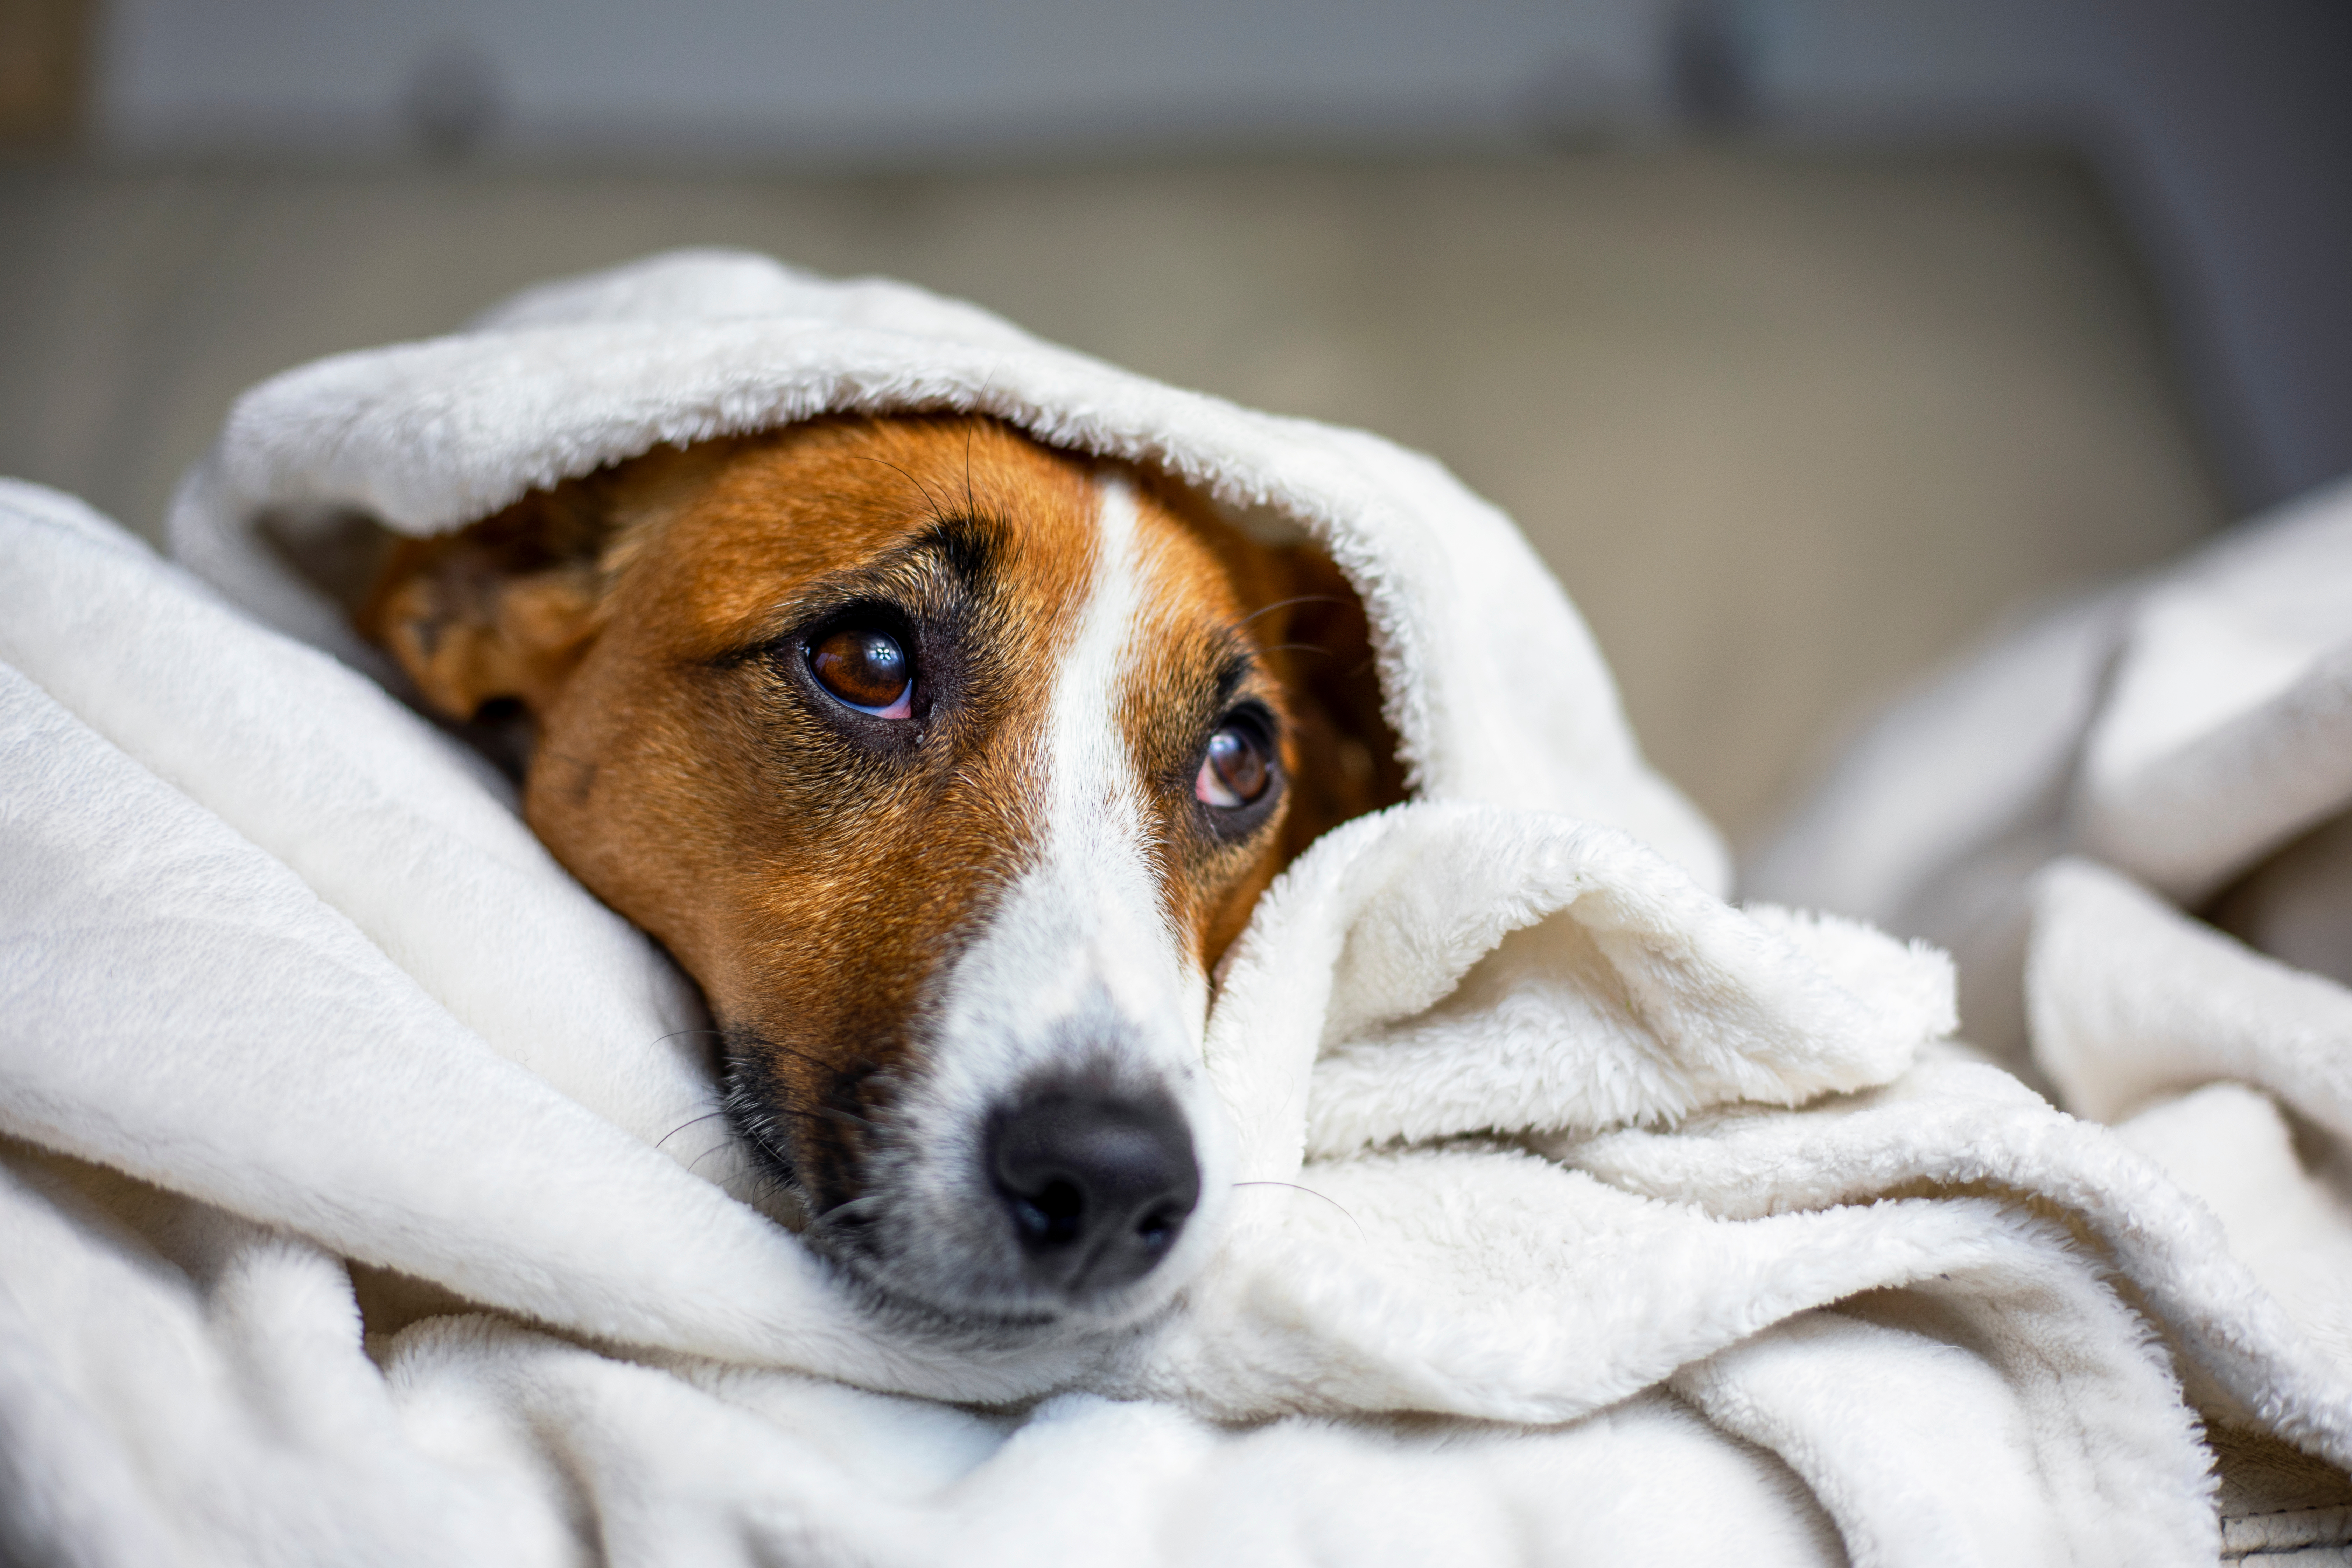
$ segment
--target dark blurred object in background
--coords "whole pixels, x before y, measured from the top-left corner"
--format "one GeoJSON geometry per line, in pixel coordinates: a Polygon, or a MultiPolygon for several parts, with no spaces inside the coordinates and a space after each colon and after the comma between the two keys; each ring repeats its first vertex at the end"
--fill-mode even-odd
{"type": "Polygon", "coordinates": [[[0,150],[46,149],[66,145],[79,130],[92,9],[86,0],[0,0],[0,150]]]}

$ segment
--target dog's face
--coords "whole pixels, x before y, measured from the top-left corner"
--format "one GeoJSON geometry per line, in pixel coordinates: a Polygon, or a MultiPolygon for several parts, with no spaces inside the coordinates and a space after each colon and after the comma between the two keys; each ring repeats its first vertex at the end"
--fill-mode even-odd
{"type": "Polygon", "coordinates": [[[808,1234],[882,1291],[963,1319],[1118,1316],[1148,1304],[1185,1270],[1166,1266],[1222,1190],[1222,1123],[1201,1070],[1202,1037],[1216,963],[1281,865],[1326,826],[1401,795],[1355,599],[1319,557],[1255,545],[1178,493],[1126,470],[1048,451],[987,420],[824,421],[773,437],[661,453],[530,500],[462,534],[400,548],[362,617],[437,707],[462,719],[504,699],[537,721],[524,800],[534,830],[593,890],[664,942],[703,987],[722,1037],[739,1131],[795,1199],[808,1234]]]}

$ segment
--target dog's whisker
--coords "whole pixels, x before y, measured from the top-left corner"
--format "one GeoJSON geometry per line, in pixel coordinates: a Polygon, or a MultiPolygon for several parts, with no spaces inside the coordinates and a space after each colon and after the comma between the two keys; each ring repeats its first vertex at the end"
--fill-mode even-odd
{"type": "Polygon", "coordinates": [[[817,1218],[826,1223],[860,1223],[872,1217],[872,1212],[881,1206],[880,1199],[875,1194],[863,1194],[839,1202],[825,1210],[817,1218]]]}
{"type": "Polygon", "coordinates": [[[663,1136],[654,1146],[657,1151],[670,1140],[688,1129],[700,1123],[727,1116],[728,1112],[723,1108],[690,1119],[676,1127],[663,1136]]]}
{"type": "Polygon", "coordinates": [[[1334,1206],[1355,1226],[1360,1237],[1369,1239],[1360,1224],[1352,1214],[1332,1198],[1311,1188],[1299,1184],[1268,1180],[1255,1180],[1233,1183],[1233,1187],[1271,1186],[1283,1187],[1308,1194],[1334,1206]]]}
{"type": "Polygon", "coordinates": [[[746,1096],[730,1095],[730,1108],[739,1135],[767,1159],[769,1170],[779,1177],[779,1186],[786,1188],[795,1187],[797,1167],[789,1153],[776,1142],[770,1126],[773,1119],[772,1111],[751,1102],[746,1096]]]}

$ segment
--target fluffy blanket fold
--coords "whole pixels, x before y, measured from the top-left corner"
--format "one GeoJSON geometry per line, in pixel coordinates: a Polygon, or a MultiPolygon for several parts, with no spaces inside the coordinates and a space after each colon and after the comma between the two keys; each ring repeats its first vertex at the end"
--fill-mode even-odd
{"type": "MultiPolygon", "coordinates": [[[[992,317],[894,285],[828,283],[740,255],[688,254],[531,292],[455,337],[324,361],[250,393],[174,509],[175,566],[62,496],[0,488],[0,1554],[54,1563],[1499,1562],[2211,1563],[2221,1548],[2200,1413],[2246,1421],[2339,1465],[2352,1463],[2352,1352],[2309,1268],[2189,1197],[2176,1144],[2075,1121],[1958,1046],[1944,957],[1844,919],[1727,905],[1713,835],[1641,762],[1581,622],[1507,522],[1429,462],[1365,436],[1248,413],[1042,345],[992,317]],[[952,1335],[879,1313],[755,1208],[719,1122],[691,986],[551,862],[493,772],[386,694],[341,622],[257,538],[355,509],[412,533],[463,525],[524,490],[654,446],[842,410],[983,409],[1061,445],[1165,468],[1255,527],[1312,534],[1364,596],[1415,799],[1326,835],[1268,892],[1220,978],[1206,1065],[1242,1135],[1241,1180],[1213,1258],[1166,1314],[1118,1332],[952,1335]]],[[[2199,1036],[2151,1067],[2125,1048],[2089,963],[2053,945],[2035,1027],[2067,1045],[2046,1070],[2095,1113],[2133,1084],[2250,1075],[2340,1133],[2341,1066],[2265,1077],[2261,1045],[2199,1036]]],[[[2060,868],[2038,895],[2079,922],[2179,919],[2092,870],[2060,868]]],[[[2295,1162],[2274,1110],[2175,1102],[2295,1162]]],[[[2244,982],[2332,1028],[2307,980],[2267,972],[2244,982]]]]}
{"type": "MultiPolygon", "coordinates": [[[[2306,1380],[2340,1384],[2352,1363],[2352,489],[2337,485],[2241,529],[2170,571],[2061,607],[1965,661],[1882,719],[1750,872],[1756,890],[1835,907],[1948,943],[1958,956],[1972,1034],[2078,1115],[2108,1122],[2219,1220],[2218,1234],[2271,1298],[2270,1317],[2297,1331],[2306,1380]]],[[[2199,1390],[2209,1413],[2285,1432],[2343,1465],[2344,1395],[2335,1394],[2334,1437],[2305,1430],[2273,1405],[2199,1390]]],[[[2320,1484],[2323,1506],[2280,1510],[2315,1522],[2290,1544],[2352,1549],[2352,1484],[2320,1484]]]]}

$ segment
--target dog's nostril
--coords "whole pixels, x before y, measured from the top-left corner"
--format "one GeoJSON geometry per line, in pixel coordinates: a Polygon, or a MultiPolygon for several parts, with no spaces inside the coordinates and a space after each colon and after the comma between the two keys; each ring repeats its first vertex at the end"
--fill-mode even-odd
{"type": "Polygon", "coordinates": [[[1173,1240],[1190,1210],[1189,1202],[1181,1210],[1171,1205],[1162,1205],[1149,1212],[1137,1223],[1135,1234],[1148,1247],[1162,1248],[1173,1240]]]}
{"type": "Polygon", "coordinates": [[[1041,1245],[1057,1246],[1077,1239],[1086,1205],[1085,1194],[1076,1185],[1066,1180],[1053,1180],[1037,1194],[1013,1197],[1013,1207],[1016,1225],[1025,1238],[1041,1245]]]}
{"type": "Polygon", "coordinates": [[[1172,1245],[1198,1201],[1200,1181],[1191,1137],[1181,1114],[1163,1094],[1140,1099],[1055,1089],[1031,1094],[995,1120],[988,1156],[991,1176],[1011,1216],[1015,1235],[1035,1279],[1073,1296],[1114,1289],[1146,1274],[1172,1245]]]}

